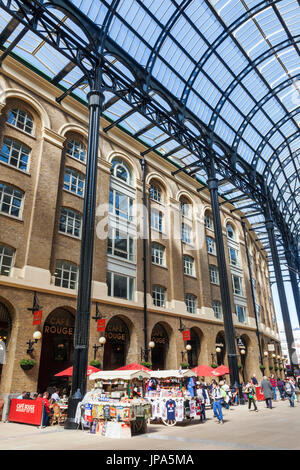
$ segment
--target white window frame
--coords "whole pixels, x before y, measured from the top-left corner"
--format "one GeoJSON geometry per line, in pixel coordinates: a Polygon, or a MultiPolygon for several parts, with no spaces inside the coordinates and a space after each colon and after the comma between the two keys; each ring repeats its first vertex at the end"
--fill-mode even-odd
{"type": "Polygon", "coordinates": [[[156,285],[155,284],[152,288],[152,293],[153,305],[157,306],[158,307],[162,307],[162,308],[166,307],[166,290],[164,287],[156,285]]]}
{"type": "Polygon", "coordinates": [[[6,276],[10,276],[14,264],[15,250],[9,247],[0,244],[0,275],[6,276]],[[4,258],[8,258],[11,260],[10,264],[4,264],[4,258]]]}
{"type": "Polygon", "coordinates": [[[231,224],[229,222],[226,226],[226,229],[227,237],[230,241],[231,240],[235,241],[236,236],[235,235],[235,231],[231,224]],[[229,233],[229,228],[231,229],[233,236],[230,236],[229,233]]]}
{"type": "Polygon", "coordinates": [[[194,276],[194,258],[188,255],[183,255],[183,262],[184,274],[187,275],[194,276]]]}
{"type": "Polygon", "coordinates": [[[107,271],[107,278],[108,296],[113,297],[119,298],[127,300],[133,300],[134,292],[134,278],[123,274],[117,273],[111,271],[107,271]],[[116,289],[115,288],[116,284],[115,284],[117,277],[126,279],[126,296],[117,296],[115,291],[116,289]],[[109,280],[110,277],[110,282],[109,280]]]}
{"type": "Polygon", "coordinates": [[[189,244],[191,244],[192,240],[192,228],[187,224],[183,222],[182,222],[181,226],[181,230],[182,242],[189,244]]]}
{"type": "Polygon", "coordinates": [[[117,179],[130,185],[132,184],[132,174],[131,170],[128,165],[123,159],[119,158],[113,158],[112,163],[111,174],[117,179]],[[122,178],[118,173],[118,171],[119,167],[126,171],[127,175],[126,179],[122,178]]]}
{"type": "Polygon", "coordinates": [[[134,240],[132,236],[128,233],[123,232],[117,228],[113,227],[110,227],[108,233],[108,240],[107,245],[108,255],[124,260],[130,261],[134,261],[134,240]],[[126,240],[127,248],[125,251],[117,247],[116,246],[116,242],[117,238],[119,239],[126,240]],[[121,253],[127,256],[120,256],[121,253]]]}
{"type": "Polygon", "coordinates": [[[247,311],[246,307],[242,305],[236,304],[235,306],[236,310],[236,314],[239,322],[242,323],[246,323],[247,321],[247,311]],[[242,316],[242,322],[241,319],[241,315],[240,317],[238,310],[241,309],[243,313],[242,316]]]}
{"type": "Polygon", "coordinates": [[[1,156],[0,161],[20,170],[20,171],[28,172],[29,161],[31,149],[25,145],[22,144],[16,140],[9,137],[4,137],[3,140],[1,150],[1,156]],[[9,151],[8,153],[4,153],[3,149],[5,145],[9,151]],[[12,162],[16,160],[16,164],[12,162]],[[22,168],[23,165],[26,168],[22,168]],[[7,161],[4,160],[7,159],[7,161]],[[24,160],[25,157],[25,162],[24,160]]]}
{"type": "Polygon", "coordinates": [[[61,260],[56,260],[56,266],[54,275],[55,277],[55,286],[76,290],[77,289],[78,277],[78,266],[73,263],[67,261],[61,260]],[[67,276],[63,276],[66,272],[67,276]]]}
{"type": "Polygon", "coordinates": [[[239,250],[231,246],[229,246],[228,249],[229,260],[229,264],[232,266],[239,267],[240,265],[239,250]],[[236,263],[234,260],[231,255],[231,250],[233,250],[236,254],[236,263]]]}
{"type": "Polygon", "coordinates": [[[209,268],[210,282],[214,284],[219,285],[219,271],[217,266],[213,265],[209,265],[209,268]]]}
{"type": "Polygon", "coordinates": [[[232,280],[233,292],[235,295],[244,296],[243,279],[242,277],[235,274],[232,274],[232,280]],[[235,278],[238,279],[239,288],[236,288],[235,279],[235,278]]]}
{"type": "Polygon", "coordinates": [[[217,300],[213,300],[212,305],[213,311],[214,309],[214,314],[217,319],[222,319],[223,315],[222,306],[221,302],[217,300]]]}
{"type": "Polygon", "coordinates": [[[133,219],[133,198],[132,198],[126,194],[123,193],[117,189],[111,187],[110,189],[109,202],[109,212],[117,217],[119,217],[122,219],[132,221],[133,219]],[[126,210],[120,209],[120,206],[116,208],[116,203],[117,197],[121,196],[122,198],[126,198],[127,202],[127,206],[126,210]]]}
{"type": "Polygon", "coordinates": [[[206,236],[207,253],[208,252],[210,254],[216,255],[216,246],[215,241],[212,237],[208,236],[206,236]]]}
{"type": "Polygon", "coordinates": [[[185,301],[187,310],[189,313],[196,314],[197,308],[197,297],[193,294],[192,294],[189,293],[185,295],[185,301]]]}
{"type": "Polygon", "coordinates": [[[71,138],[70,137],[67,141],[66,148],[66,155],[67,155],[83,163],[86,163],[86,159],[87,155],[86,147],[81,141],[71,138]]]}
{"type": "Polygon", "coordinates": [[[163,232],[163,213],[157,209],[151,208],[151,228],[161,233],[163,232]]]}
{"type": "Polygon", "coordinates": [[[59,232],[62,233],[72,236],[79,239],[81,238],[82,224],[82,215],[78,212],[72,209],[66,208],[67,207],[62,207],[61,209],[59,227],[59,232]],[[63,215],[66,219],[64,223],[63,223],[61,219],[62,219],[63,215]],[[79,227],[77,226],[76,228],[76,222],[79,223],[79,227]],[[74,233],[78,230],[79,230],[79,234],[74,233]],[[64,225],[64,228],[62,228],[62,225],[64,225]],[[65,212],[64,214],[62,213],[65,212]]]}
{"type": "Polygon", "coordinates": [[[153,201],[160,203],[164,202],[163,201],[163,194],[161,188],[156,184],[152,183],[151,185],[150,183],[149,194],[149,198],[153,201]]]}
{"type": "Polygon", "coordinates": [[[9,110],[7,120],[6,122],[15,127],[30,135],[33,135],[34,125],[34,121],[31,115],[25,111],[21,109],[17,108],[13,108],[9,110]],[[11,115],[13,115],[13,119],[9,119],[11,115]]]}
{"type": "Polygon", "coordinates": [[[0,212],[17,218],[21,218],[24,195],[24,192],[12,186],[6,184],[0,181],[0,212]],[[4,204],[8,206],[8,211],[2,209],[4,204]],[[10,201],[8,203],[7,200],[9,197],[10,201]],[[13,212],[17,212],[17,214],[13,212]],[[19,201],[19,203],[16,202],[19,201]]]}
{"type": "Polygon", "coordinates": [[[162,245],[158,243],[153,242],[152,245],[152,263],[161,266],[165,266],[165,247],[162,245]]]}
{"type": "Polygon", "coordinates": [[[205,217],[205,227],[211,230],[213,230],[213,220],[211,215],[210,214],[206,214],[205,217]]]}
{"type": "Polygon", "coordinates": [[[66,167],[64,177],[64,181],[63,186],[64,190],[65,190],[73,194],[75,194],[82,198],[84,197],[85,189],[85,175],[78,171],[72,168],[66,167]],[[66,178],[68,174],[69,176],[69,181],[66,181],[66,178]],[[75,190],[72,189],[72,187],[75,187],[75,190]]]}

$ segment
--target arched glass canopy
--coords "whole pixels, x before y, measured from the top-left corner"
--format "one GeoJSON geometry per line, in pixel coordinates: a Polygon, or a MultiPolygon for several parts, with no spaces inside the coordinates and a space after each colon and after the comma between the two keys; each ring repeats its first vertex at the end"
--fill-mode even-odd
{"type": "Polygon", "coordinates": [[[176,173],[184,171],[205,184],[208,179],[202,162],[207,156],[208,143],[216,158],[220,195],[233,203],[232,210],[242,210],[255,229],[258,237],[268,250],[267,238],[264,227],[265,216],[257,190],[271,198],[276,235],[284,273],[288,275],[285,248],[290,245],[299,271],[300,215],[300,58],[300,8],[297,0],[101,0],[52,1],[48,3],[36,0],[17,2],[0,1],[0,43],[5,54],[10,53],[23,60],[45,76],[61,90],[61,99],[71,93],[79,99],[86,101],[89,85],[87,75],[96,50],[104,62],[105,100],[103,114],[111,123],[104,131],[108,132],[115,125],[121,126],[125,131],[145,144],[145,154],[152,149],[176,165],[176,173]],[[74,51],[79,43],[86,52],[80,63],[74,51]],[[141,99],[146,97],[156,111],[155,118],[141,99]],[[139,92],[139,99],[128,99],[128,88],[139,92]],[[172,127],[184,130],[184,138],[172,127]],[[57,31],[63,32],[62,39],[58,38],[57,31]],[[79,15],[86,23],[78,21],[79,15]],[[119,78],[115,83],[112,75],[119,78]]]}

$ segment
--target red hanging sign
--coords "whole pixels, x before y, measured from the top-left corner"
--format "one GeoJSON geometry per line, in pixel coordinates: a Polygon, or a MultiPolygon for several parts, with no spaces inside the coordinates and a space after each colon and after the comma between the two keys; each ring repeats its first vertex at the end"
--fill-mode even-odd
{"type": "Polygon", "coordinates": [[[37,325],[41,324],[42,314],[42,310],[38,310],[33,313],[33,325],[37,325]]]}
{"type": "Polygon", "coordinates": [[[186,341],[187,341],[191,339],[190,336],[190,330],[185,330],[182,332],[183,340],[186,341]]]}
{"type": "Polygon", "coordinates": [[[105,331],[105,319],[101,319],[97,321],[97,331],[105,331]]]}

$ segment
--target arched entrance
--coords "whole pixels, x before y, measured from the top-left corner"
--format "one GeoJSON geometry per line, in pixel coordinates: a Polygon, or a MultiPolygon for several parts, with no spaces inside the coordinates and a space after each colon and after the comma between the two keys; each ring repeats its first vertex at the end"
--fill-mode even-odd
{"type": "Polygon", "coordinates": [[[126,360],[127,354],[129,348],[130,338],[129,330],[124,320],[118,316],[114,316],[108,323],[106,327],[105,332],[106,342],[104,347],[103,364],[103,370],[113,370],[123,366],[126,364],[126,360]]]}
{"type": "Polygon", "coordinates": [[[199,336],[193,327],[190,330],[190,337],[191,339],[187,341],[187,344],[191,345],[192,349],[188,352],[188,360],[189,368],[193,368],[198,366],[199,362],[200,346],[200,341],[199,336]]]}
{"type": "Polygon", "coordinates": [[[226,351],[225,337],[223,332],[219,332],[217,335],[216,340],[216,358],[217,364],[218,366],[224,364],[226,351]]]}
{"type": "Polygon", "coordinates": [[[38,391],[43,392],[50,386],[57,386],[60,388],[68,387],[68,378],[64,377],[55,377],[55,374],[71,366],[73,361],[73,353],[74,347],[73,343],[74,329],[74,317],[70,311],[65,308],[57,308],[46,319],[43,330],[42,339],[42,343],[40,363],[38,382],[38,391]]]}
{"type": "Polygon", "coordinates": [[[1,380],[3,365],[5,364],[6,360],[6,348],[8,344],[11,332],[12,323],[11,321],[11,317],[7,308],[4,304],[0,302],[0,382],[1,384],[1,380]]]}
{"type": "Polygon", "coordinates": [[[155,347],[152,349],[151,354],[152,370],[164,370],[166,367],[166,360],[169,347],[169,338],[165,328],[161,323],[157,323],[152,330],[151,339],[155,344],[155,347]]]}

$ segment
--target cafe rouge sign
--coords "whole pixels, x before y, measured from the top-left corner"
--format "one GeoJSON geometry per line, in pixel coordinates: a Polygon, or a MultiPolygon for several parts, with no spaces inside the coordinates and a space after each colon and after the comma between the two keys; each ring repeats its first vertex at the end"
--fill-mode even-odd
{"type": "Polygon", "coordinates": [[[60,313],[59,315],[51,315],[45,324],[44,329],[44,333],[48,334],[59,335],[73,336],[74,332],[74,321],[72,317],[68,314],[64,314],[66,315],[60,313]]]}

